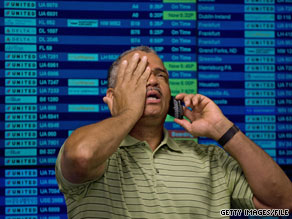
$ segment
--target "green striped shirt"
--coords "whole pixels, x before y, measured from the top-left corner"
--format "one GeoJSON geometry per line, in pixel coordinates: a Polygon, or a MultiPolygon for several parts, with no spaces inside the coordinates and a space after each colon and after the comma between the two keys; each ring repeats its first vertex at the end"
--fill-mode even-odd
{"type": "Polygon", "coordinates": [[[239,208],[254,208],[252,200],[253,194],[238,163],[221,148],[214,145],[201,145],[192,140],[183,140],[177,141],[169,137],[165,129],[163,141],[153,153],[147,142],[141,142],[129,135],[125,138],[116,152],[108,159],[105,173],[102,177],[82,184],[72,184],[63,177],[60,168],[60,155],[63,150],[62,146],[56,164],[56,176],[59,188],[63,192],[66,201],[68,217],[76,219],[95,218],[148,218],[152,219],[161,218],[173,219],[204,218],[221,218],[220,209],[239,208]]]}

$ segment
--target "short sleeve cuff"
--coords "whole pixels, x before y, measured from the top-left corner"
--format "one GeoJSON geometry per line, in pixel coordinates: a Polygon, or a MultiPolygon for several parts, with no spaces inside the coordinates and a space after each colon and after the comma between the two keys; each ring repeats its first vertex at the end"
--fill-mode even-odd
{"type": "Polygon", "coordinates": [[[55,171],[56,179],[57,180],[60,191],[64,194],[74,196],[75,198],[79,197],[82,198],[86,194],[88,186],[92,181],[84,182],[86,183],[76,184],[72,183],[67,180],[63,175],[61,169],[61,157],[63,152],[64,146],[65,145],[63,145],[60,150],[56,161],[55,171]]]}

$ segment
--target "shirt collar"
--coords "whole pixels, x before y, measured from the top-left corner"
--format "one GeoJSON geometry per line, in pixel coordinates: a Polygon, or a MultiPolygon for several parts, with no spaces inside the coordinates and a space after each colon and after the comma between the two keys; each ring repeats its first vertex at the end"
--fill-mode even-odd
{"type": "Polygon", "coordinates": [[[140,142],[139,140],[133,137],[128,134],[123,140],[120,145],[121,146],[131,146],[139,144],[140,142]]]}
{"type": "Polygon", "coordinates": [[[169,136],[169,134],[168,130],[164,128],[164,138],[160,145],[164,145],[165,144],[171,149],[178,152],[182,152],[182,151],[176,141],[174,141],[174,139],[169,136]]]}
{"type": "MultiPolygon", "coordinates": [[[[171,150],[179,152],[183,152],[182,151],[176,141],[175,141],[170,137],[169,136],[168,130],[164,128],[163,133],[164,131],[164,137],[160,144],[155,151],[157,150],[164,145],[167,145],[171,150]]],[[[135,138],[129,135],[127,135],[123,140],[120,145],[121,146],[132,146],[137,145],[142,143],[142,142],[135,138]]]]}

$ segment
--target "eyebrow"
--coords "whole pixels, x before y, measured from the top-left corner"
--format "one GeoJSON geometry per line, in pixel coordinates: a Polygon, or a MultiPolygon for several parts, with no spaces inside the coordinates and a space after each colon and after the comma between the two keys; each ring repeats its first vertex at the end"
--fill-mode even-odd
{"type": "Polygon", "coordinates": [[[155,68],[154,67],[153,72],[163,72],[167,74],[168,76],[168,71],[165,69],[159,68],[155,68]]]}

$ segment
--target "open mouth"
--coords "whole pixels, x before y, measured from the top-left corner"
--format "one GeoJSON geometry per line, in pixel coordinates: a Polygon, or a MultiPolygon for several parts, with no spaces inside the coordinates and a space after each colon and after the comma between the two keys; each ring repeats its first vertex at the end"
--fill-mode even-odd
{"type": "Polygon", "coordinates": [[[154,90],[151,90],[147,92],[147,99],[154,100],[161,99],[161,96],[159,92],[154,90]]]}
{"type": "Polygon", "coordinates": [[[147,103],[159,103],[161,100],[161,95],[159,91],[160,90],[157,90],[151,89],[147,91],[146,95],[146,99],[147,103]]]}

